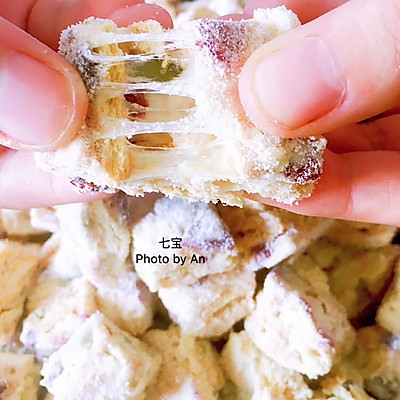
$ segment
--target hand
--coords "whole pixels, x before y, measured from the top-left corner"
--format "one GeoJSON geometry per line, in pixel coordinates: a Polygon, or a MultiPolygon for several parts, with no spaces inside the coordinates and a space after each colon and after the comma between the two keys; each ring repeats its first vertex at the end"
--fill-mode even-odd
{"type": "Polygon", "coordinates": [[[324,172],[311,198],[300,201],[298,205],[286,206],[256,196],[257,200],[270,204],[274,204],[294,212],[310,215],[400,225],[400,113],[400,26],[400,0],[285,0],[252,0],[245,9],[245,15],[249,15],[254,8],[273,6],[284,4],[298,14],[304,25],[277,38],[260,48],[250,57],[241,74],[239,88],[241,101],[250,118],[264,133],[286,137],[301,137],[324,134],[328,140],[328,149],[325,154],[324,172]]]}
{"type": "Polygon", "coordinates": [[[36,168],[32,151],[44,151],[54,149],[64,144],[80,131],[85,119],[88,105],[88,99],[84,85],[75,69],[62,57],[56,53],[60,32],[68,26],[90,16],[94,16],[113,19],[119,26],[125,26],[137,21],[155,18],[167,28],[172,27],[172,20],[168,13],[160,7],[145,4],[143,0],[0,0],[0,208],[26,208],[84,201],[101,198],[105,194],[81,195],[75,192],[66,177],[47,173],[36,168]]]}

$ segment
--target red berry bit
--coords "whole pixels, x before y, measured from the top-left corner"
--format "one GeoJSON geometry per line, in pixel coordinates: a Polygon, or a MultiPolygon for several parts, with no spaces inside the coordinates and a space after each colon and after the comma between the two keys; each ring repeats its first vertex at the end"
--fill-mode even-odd
{"type": "Polygon", "coordinates": [[[70,183],[79,189],[79,191],[83,193],[96,192],[104,192],[109,190],[109,186],[101,186],[97,185],[92,182],[89,182],[84,179],[80,177],[77,177],[70,180],[70,183]]]}
{"type": "Polygon", "coordinates": [[[220,20],[200,20],[197,26],[200,37],[196,43],[197,46],[207,51],[213,60],[223,64],[228,69],[232,69],[238,66],[242,63],[243,56],[248,45],[247,29],[245,23],[220,20]]]}
{"type": "Polygon", "coordinates": [[[5,392],[8,388],[8,387],[7,383],[3,380],[0,380],[0,395],[5,392]]]}
{"type": "Polygon", "coordinates": [[[207,221],[203,221],[199,220],[194,223],[185,235],[182,242],[182,248],[188,248],[196,250],[204,254],[208,254],[217,251],[232,251],[235,245],[232,237],[227,230],[223,229],[215,238],[211,238],[207,237],[208,228],[207,221]]]}
{"type": "Polygon", "coordinates": [[[322,173],[322,169],[320,163],[313,159],[309,159],[306,164],[302,166],[296,167],[298,166],[288,165],[285,170],[284,174],[289,181],[297,184],[304,184],[316,182],[320,177],[322,173]]]}

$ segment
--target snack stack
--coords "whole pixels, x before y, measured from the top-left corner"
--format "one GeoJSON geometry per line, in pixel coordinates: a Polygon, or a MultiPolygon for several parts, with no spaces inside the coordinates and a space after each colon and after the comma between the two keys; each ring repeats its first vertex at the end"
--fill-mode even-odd
{"type": "Polygon", "coordinates": [[[221,361],[229,379],[238,387],[237,398],[262,399],[273,399],[280,400],[293,399],[302,400],[311,398],[312,392],[305,382],[301,374],[295,371],[283,367],[259,350],[249,337],[247,331],[242,331],[239,333],[231,333],[227,342],[222,352],[222,357],[221,361]]]}
{"type": "MultiPolygon", "coordinates": [[[[233,400],[295,399],[380,400],[400,398],[397,327],[398,281],[398,246],[391,244],[396,228],[304,217],[248,201],[243,208],[216,206],[179,199],[132,199],[121,193],[102,201],[57,207],[54,225],[56,231],[44,245],[30,244],[31,235],[19,236],[20,242],[3,239],[5,273],[19,274],[20,279],[8,278],[2,292],[3,310],[18,310],[13,319],[1,321],[3,346],[0,355],[15,357],[22,350],[36,353],[30,361],[37,371],[42,363],[42,383],[55,399],[141,399],[146,400],[191,398],[233,400]],[[185,257],[193,262],[174,262],[174,256],[181,260],[185,257]],[[158,310],[153,323],[154,299],[158,310]],[[138,255],[146,255],[150,261],[145,261],[138,255]],[[67,394],[64,387],[72,388],[67,394]]],[[[17,390],[23,393],[25,384],[21,378],[17,390]]],[[[4,374],[1,380],[4,393],[7,378],[4,374]]],[[[38,377],[29,381],[37,388],[38,377]]],[[[14,384],[7,383],[9,393],[14,384]]]]}

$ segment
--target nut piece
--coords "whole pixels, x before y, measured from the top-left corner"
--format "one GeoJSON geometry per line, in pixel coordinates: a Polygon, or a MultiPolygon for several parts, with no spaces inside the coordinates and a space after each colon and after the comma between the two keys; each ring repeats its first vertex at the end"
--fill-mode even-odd
{"type": "Polygon", "coordinates": [[[157,350],[162,355],[162,360],[161,369],[156,381],[148,388],[146,400],[158,400],[162,398],[163,400],[182,399],[217,400],[217,392],[223,385],[225,380],[219,362],[218,355],[210,342],[204,339],[200,339],[182,334],[177,326],[172,325],[167,331],[159,330],[149,330],[143,337],[143,341],[157,350]]]}
{"type": "Polygon", "coordinates": [[[158,293],[162,302],[167,309],[172,320],[179,325],[184,334],[202,337],[218,337],[227,331],[238,321],[245,317],[254,307],[253,295],[256,283],[254,273],[236,267],[234,270],[220,274],[209,275],[188,286],[178,286],[160,289],[158,293]]]}
{"type": "Polygon", "coordinates": [[[280,365],[307,375],[312,378],[328,373],[334,363],[353,346],[354,332],[347,319],[344,307],[336,300],[329,290],[326,275],[306,257],[301,257],[292,267],[280,266],[273,269],[266,277],[263,290],[257,295],[255,309],[245,321],[245,329],[256,346],[280,365]]]}
{"type": "Polygon", "coordinates": [[[30,354],[18,354],[6,352],[0,352],[0,399],[9,400],[37,400],[40,377],[40,367],[35,362],[34,356],[30,354]]]}
{"type": "Polygon", "coordinates": [[[243,398],[255,400],[303,400],[311,398],[312,392],[305,383],[303,377],[298,373],[283,367],[278,364],[259,350],[250,339],[246,331],[242,331],[239,333],[231,333],[229,339],[222,352],[222,364],[228,377],[238,388],[243,398]]]}
{"type": "Polygon", "coordinates": [[[95,313],[74,333],[68,342],[46,360],[41,371],[44,378],[41,382],[57,400],[76,400],[84,398],[95,400],[113,399],[130,400],[144,400],[146,389],[156,375],[161,362],[161,357],[151,348],[136,338],[122,331],[100,313],[95,313]]]}
{"type": "Polygon", "coordinates": [[[156,201],[153,212],[147,215],[133,227],[133,259],[136,271],[140,277],[152,291],[177,285],[189,285],[206,275],[220,273],[233,269],[238,262],[237,253],[233,239],[226,226],[217,213],[214,206],[202,203],[191,203],[184,199],[170,199],[164,198],[156,201]]]}

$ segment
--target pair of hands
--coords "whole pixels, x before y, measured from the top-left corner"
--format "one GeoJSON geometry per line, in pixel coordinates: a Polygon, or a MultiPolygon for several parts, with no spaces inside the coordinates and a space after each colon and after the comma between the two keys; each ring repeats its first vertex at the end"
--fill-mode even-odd
{"type": "MultiPolygon", "coordinates": [[[[400,120],[396,107],[400,105],[400,65],[398,60],[400,45],[400,0],[394,0],[274,0],[251,0],[244,11],[245,16],[250,16],[254,8],[285,5],[296,13],[304,25],[281,36],[257,50],[246,63],[239,80],[239,90],[242,104],[252,121],[263,131],[283,137],[301,137],[323,134],[328,138],[324,172],[311,198],[286,208],[303,214],[400,225],[400,211],[396,205],[396,198],[400,203],[400,137],[396,130],[400,120]]],[[[65,177],[48,174],[35,168],[31,150],[50,150],[66,142],[78,132],[84,121],[88,102],[85,89],[76,71],[60,56],[44,45],[56,49],[60,32],[67,26],[91,15],[112,18],[120,27],[142,19],[156,19],[166,27],[172,27],[171,17],[162,9],[153,5],[144,4],[144,0],[115,0],[111,2],[91,0],[0,0],[0,15],[27,31],[29,35],[0,18],[0,145],[0,207],[11,208],[33,207],[93,199],[100,195],[79,195],[72,191],[65,177]]],[[[276,203],[254,196],[258,200],[271,204],[276,203]]]]}

